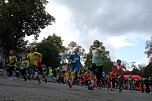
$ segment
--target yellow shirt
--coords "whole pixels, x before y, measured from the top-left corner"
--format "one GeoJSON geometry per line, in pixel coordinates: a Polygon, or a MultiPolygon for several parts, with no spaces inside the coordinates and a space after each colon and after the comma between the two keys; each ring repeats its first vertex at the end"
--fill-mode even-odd
{"type": "Polygon", "coordinates": [[[16,67],[17,60],[16,56],[9,56],[9,66],[15,66],[16,67]]]}
{"type": "Polygon", "coordinates": [[[29,65],[36,65],[37,66],[38,61],[39,57],[41,54],[37,52],[32,52],[34,53],[29,53],[27,56],[27,57],[29,60],[29,65]]]}

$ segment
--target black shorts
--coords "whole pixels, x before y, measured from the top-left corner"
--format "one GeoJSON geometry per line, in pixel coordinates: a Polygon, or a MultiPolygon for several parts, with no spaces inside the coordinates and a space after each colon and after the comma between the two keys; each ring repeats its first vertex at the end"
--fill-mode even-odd
{"type": "Polygon", "coordinates": [[[93,63],[90,68],[90,71],[93,71],[97,77],[98,78],[102,78],[103,66],[104,65],[100,66],[97,66],[93,63]]]}
{"type": "Polygon", "coordinates": [[[43,75],[43,69],[42,68],[38,68],[38,71],[39,75],[43,75]]]}

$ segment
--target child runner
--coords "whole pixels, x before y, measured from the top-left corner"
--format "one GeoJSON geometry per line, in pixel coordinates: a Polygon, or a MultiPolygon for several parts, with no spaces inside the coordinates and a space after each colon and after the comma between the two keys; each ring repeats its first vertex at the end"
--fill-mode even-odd
{"type": "MultiPolygon", "coordinates": [[[[27,56],[27,57],[29,60],[29,65],[28,70],[30,77],[29,75],[29,79],[30,79],[34,76],[39,80],[38,76],[37,75],[37,66],[39,59],[42,59],[42,55],[38,52],[36,52],[36,46],[33,46],[30,48],[30,52],[27,56]]],[[[40,82],[41,81],[39,81],[39,82],[40,82]]]]}
{"type": "Polygon", "coordinates": [[[21,73],[25,81],[27,81],[27,67],[29,66],[29,62],[26,57],[24,57],[22,58],[21,67],[21,73]]]}
{"type": "Polygon", "coordinates": [[[75,48],[74,51],[74,53],[69,56],[70,65],[71,71],[71,79],[72,79],[70,84],[69,87],[71,88],[73,85],[78,72],[81,66],[80,57],[78,54],[79,50],[79,48],[75,48]]]}
{"type": "Polygon", "coordinates": [[[13,50],[10,51],[9,61],[8,68],[8,72],[9,80],[13,80],[13,72],[17,65],[17,59],[15,55],[15,51],[13,50]]]}
{"type": "Polygon", "coordinates": [[[92,57],[92,65],[90,69],[90,76],[91,82],[88,87],[88,89],[93,90],[94,86],[93,83],[94,85],[94,77],[96,74],[97,80],[97,85],[100,86],[101,86],[101,82],[103,67],[102,55],[104,51],[101,47],[100,44],[101,43],[97,40],[96,39],[93,43],[93,44],[90,49],[91,52],[93,56],[92,57]]]}

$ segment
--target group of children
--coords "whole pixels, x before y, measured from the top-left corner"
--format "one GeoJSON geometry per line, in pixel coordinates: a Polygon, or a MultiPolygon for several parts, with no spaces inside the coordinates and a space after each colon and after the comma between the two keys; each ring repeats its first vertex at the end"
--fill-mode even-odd
{"type": "Polygon", "coordinates": [[[6,67],[7,74],[9,78],[7,79],[12,80],[14,79],[14,75],[13,75],[15,72],[15,77],[19,77],[21,74],[22,76],[25,81],[33,79],[37,79],[39,83],[41,83],[43,78],[44,78],[45,82],[47,82],[47,76],[48,78],[51,74],[52,76],[52,70],[49,66],[47,69],[45,65],[42,65],[42,55],[40,53],[36,52],[35,51],[35,47],[31,47],[31,52],[23,57],[18,61],[17,56],[16,58],[15,51],[13,50],[11,50],[10,53],[7,66],[6,67]]]}

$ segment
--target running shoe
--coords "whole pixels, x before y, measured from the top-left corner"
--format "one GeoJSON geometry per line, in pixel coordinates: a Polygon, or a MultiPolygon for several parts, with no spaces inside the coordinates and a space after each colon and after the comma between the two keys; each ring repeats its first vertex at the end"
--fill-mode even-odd
{"type": "Polygon", "coordinates": [[[94,86],[91,82],[88,86],[89,91],[90,90],[93,90],[94,88],[94,86]]]}

